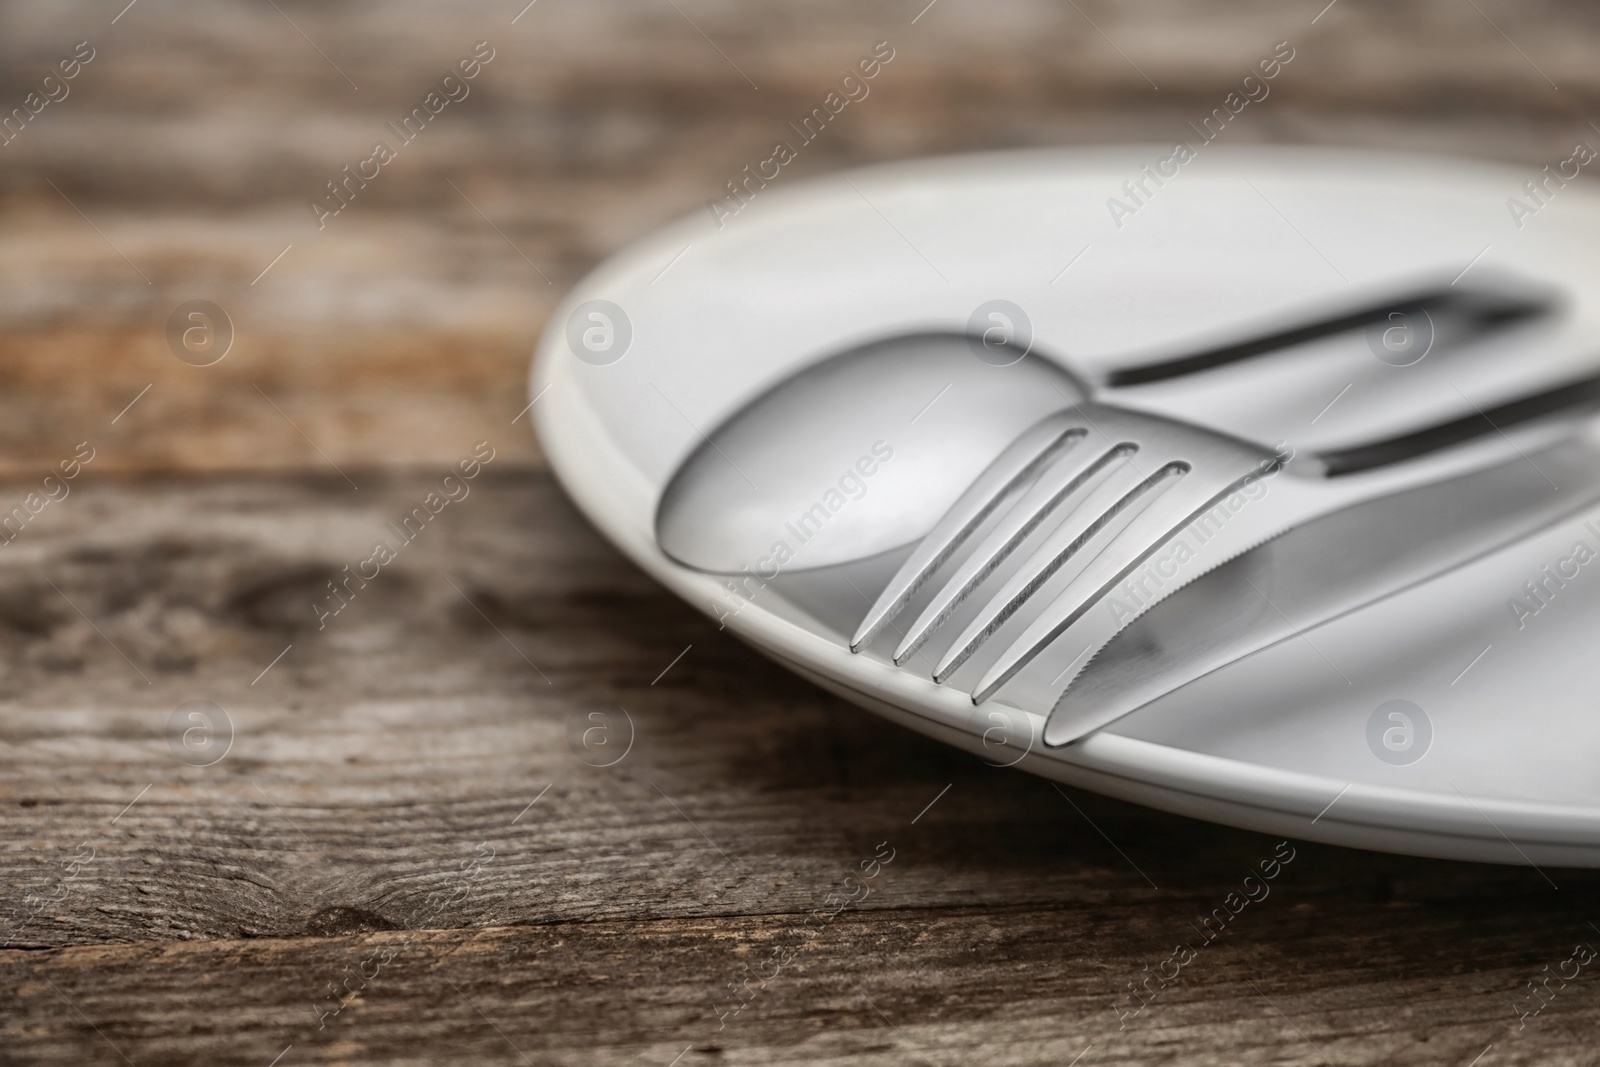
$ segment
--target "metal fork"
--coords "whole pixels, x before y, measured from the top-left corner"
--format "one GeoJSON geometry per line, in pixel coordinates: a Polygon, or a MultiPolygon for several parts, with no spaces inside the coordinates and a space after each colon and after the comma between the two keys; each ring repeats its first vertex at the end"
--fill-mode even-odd
{"type": "Polygon", "coordinates": [[[1007,558],[1073,494],[1087,488],[1086,494],[985,605],[936,665],[933,678],[942,684],[1065,565],[1093,555],[1064,591],[1003,653],[974,691],[974,701],[983,701],[1134,570],[1219,501],[1280,468],[1280,457],[1261,447],[1158,417],[1087,403],[1048,418],[1027,430],[978,477],[914,550],[868,612],[850,645],[857,653],[903,610],[924,584],[1011,496],[1016,498],[913,623],[893,655],[902,665],[1007,558]],[[1095,538],[1119,519],[1127,523],[1101,547],[1095,538]]]}
{"type": "Polygon", "coordinates": [[[1507,432],[1515,429],[1525,444],[1570,435],[1577,420],[1600,407],[1600,377],[1590,377],[1508,401],[1476,414],[1352,449],[1292,461],[1306,476],[1275,477],[1269,493],[1242,522],[1207,526],[1204,517],[1242,490],[1285,469],[1287,460],[1264,447],[1181,422],[1108,405],[1082,402],[1027,429],[975,480],[914,550],[866,614],[850,644],[858,653],[909,604],[929,579],[957,556],[992,517],[988,532],[938,588],[895,650],[894,661],[903,665],[1064,503],[1077,502],[1018,566],[941,656],[932,675],[943,684],[1065,568],[1072,568],[1064,588],[1003,648],[972,690],[973,703],[982,703],[1156,555],[1192,528],[1196,557],[1157,591],[1132,590],[1131,609],[1106,630],[1090,623],[1090,642],[1097,647],[1144,610],[1233,556],[1304,522],[1367,501],[1528,454],[1507,432]]]}

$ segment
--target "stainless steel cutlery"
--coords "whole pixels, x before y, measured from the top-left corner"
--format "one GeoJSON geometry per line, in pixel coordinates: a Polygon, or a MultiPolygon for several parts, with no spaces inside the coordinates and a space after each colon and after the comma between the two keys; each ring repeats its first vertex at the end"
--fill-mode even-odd
{"type": "MultiPolygon", "coordinates": [[[[765,550],[803,507],[801,454],[844,440],[894,435],[896,405],[947,378],[962,378],[976,404],[973,451],[993,456],[964,481],[940,461],[917,473],[927,500],[943,500],[892,570],[882,564],[906,539],[863,505],[857,535],[808,557],[796,544],[789,571],[816,571],[876,560],[849,585],[865,608],[847,641],[852,653],[876,653],[945,684],[978,657],[982,668],[967,683],[974,704],[990,700],[1044,651],[1072,632],[1085,651],[1052,682],[1065,696],[1047,738],[1058,744],[1125,712],[1187,671],[1146,672],[1147,658],[1094,654],[1135,619],[1243,553],[1298,559],[1283,547],[1263,548],[1288,531],[1405,512],[1425,500],[1445,514],[1458,494],[1486,510],[1481,521],[1455,530],[1466,539],[1433,560],[1452,560],[1549,519],[1552,501],[1525,508],[1514,494],[1478,495],[1520,465],[1543,484],[1529,449],[1567,470],[1565,438],[1600,399],[1600,377],[1561,383],[1521,374],[1519,394],[1487,396],[1469,372],[1499,345],[1509,352],[1536,346],[1560,304],[1532,287],[1504,281],[1459,288],[1441,284],[1314,314],[1225,343],[1121,367],[1096,384],[1062,374],[1037,359],[993,367],[963,355],[960,338],[916,336],[885,341],[820,362],[750,402],[684,464],[664,495],[657,523],[663,547],[685,562],[707,559],[707,545],[745,527],[747,545],[728,543],[707,569],[744,574],[743,592],[785,580],[765,550]],[[1379,436],[1325,438],[1317,451],[1299,451],[1283,437],[1282,400],[1241,376],[1300,361],[1327,361],[1331,350],[1353,380],[1378,372],[1396,394],[1426,389],[1432,402],[1392,404],[1379,436]],[[1185,405],[1197,418],[1162,415],[1151,390],[1207,392],[1220,374],[1236,384],[1234,411],[1224,416],[1217,401],[1185,405]],[[1475,388],[1476,400],[1456,385],[1439,407],[1440,366],[1475,388]],[[1026,427],[996,452],[995,435],[1009,421],[1026,427]],[[1074,680],[1085,663],[1095,664],[1090,681],[1074,680]],[[1409,344],[1388,344],[1397,329],[1409,344]]],[[[1330,576],[1342,605],[1395,589],[1396,575],[1376,566],[1330,576]]],[[[1590,478],[1571,478],[1560,508],[1589,499],[1590,478]]],[[[1210,663],[1239,644],[1219,639],[1210,663]]],[[[1185,605],[1206,594],[1186,590],[1185,605]]]]}

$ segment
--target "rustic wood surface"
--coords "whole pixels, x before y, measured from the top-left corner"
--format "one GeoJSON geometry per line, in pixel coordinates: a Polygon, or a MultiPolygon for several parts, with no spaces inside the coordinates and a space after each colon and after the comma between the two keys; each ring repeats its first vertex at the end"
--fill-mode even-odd
{"type": "Polygon", "coordinates": [[[356,472],[359,491],[335,477],[87,484],[40,516],[0,557],[6,647],[1,877],[13,906],[0,956],[1,1056],[15,1062],[255,1064],[328,1062],[670,1063],[748,1062],[1065,1063],[1093,1044],[1083,1063],[1467,1063],[1492,1042],[1491,1063],[1591,1063],[1600,998],[1580,976],[1521,1028],[1512,1003],[1594,933],[1594,874],[1496,867],[1413,860],[1298,843],[1262,901],[1247,906],[1210,945],[1193,928],[1279,850],[1277,841],[1090,796],[987,765],[859,713],[762,660],[654,585],[600,543],[542,472],[495,473],[490,471],[320,631],[313,609],[327,582],[435,485],[432,477],[356,472]],[[172,751],[171,711],[194,698],[215,701],[233,721],[233,747],[213,766],[189,766],[172,751]],[[578,762],[569,724],[622,709],[633,721],[633,748],[611,768],[578,762]],[[864,896],[806,938],[801,927],[873,855],[893,855],[864,896]],[[1180,941],[1197,946],[1197,959],[1137,1016],[1128,985],[1160,967],[1180,941]]]}
{"type": "MultiPolygon", "coordinates": [[[[1230,143],[1284,141],[1446,151],[1539,166],[1563,159],[1600,117],[1600,9],[1564,0],[1423,0],[1400,4],[1358,0],[1094,0],[937,0],[815,0],[778,6],[702,0],[541,0],[512,22],[526,1],[210,2],[200,11],[166,0],[140,0],[113,24],[115,0],[14,0],[0,8],[0,114],[8,114],[80,40],[97,55],[0,155],[0,472],[26,473],[68,452],[101,409],[113,415],[143,389],[154,429],[130,435],[104,459],[107,471],[287,469],[332,462],[362,466],[448,462],[480,422],[520,410],[527,359],[551,307],[596,261],[664,221],[704,208],[743,165],[757,161],[879,40],[896,50],[864,101],[852,106],[783,173],[785,183],[851,165],[962,150],[1107,142],[1170,142],[1211,109],[1281,39],[1297,50],[1265,101],[1227,129],[1230,143]],[[322,231],[306,204],[359,159],[480,39],[496,50],[464,101],[450,106],[322,231]],[[194,298],[221,304],[237,330],[233,352],[215,367],[191,368],[169,354],[163,327],[175,307],[194,298]]],[[[538,462],[529,434],[507,444],[512,459],[538,462]]],[[[1083,243],[1063,234],[1064,258],[1083,243]]]]}
{"type": "Polygon", "coordinates": [[[1276,840],[1125,805],[988,766],[856,711],[749,652],[619,558],[564,502],[518,414],[530,348],[565,287],[626,241],[703,204],[880,39],[897,51],[869,98],[809,148],[784,181],[878,160],[996,147],[1168,140],[1283,38],[1295,42],[1296,62],[1232,138],[1440,150],[1542,166],[1598,132],[1600,11],[1565,0],[1271,2],[927,0],[751,5],[706,0],[177,4],[155,0],[20,0],[0,8],[0,116],[86,39],[96,58],[0,152],[0,497],[7,510],[86,440],[96,458],[0,552],[0,1064],[585,1064],[852,1063],[1581,1064],[1598,1062],[1599,978],[1561,979],[1579,941],[1600,946],[1599,875],[1417,860],[1276,840]],[[471,91],[320,232],[305,204],[482,39],[496,50],[471,91]],[[497,450],[484,474],[320,629],[314,604],[481,439],[497,450]],[[173,358],[164,331],[173,308],[193,298],[219,302],[237,330],[227,359],[202,369],[173,358]],[[182,746],[188,701],[213,701],[231,723],[232,742],[217,762],[182,746]],[[1294,856],[1213,942],[1195,928],[1275,854],[1294,856]],[[600,721],[622,759],[602,768],[581,733],[600,721]],[[1179,942],[1200,946],[1175,980],[1153,993],[1179,942]]]}

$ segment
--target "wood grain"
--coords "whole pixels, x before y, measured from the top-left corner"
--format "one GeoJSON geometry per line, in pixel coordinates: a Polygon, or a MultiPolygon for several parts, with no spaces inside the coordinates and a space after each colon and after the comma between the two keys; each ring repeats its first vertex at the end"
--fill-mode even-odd
{"type": "Polygon", "coordinates": [[[0,616],[7,634],[0,744],[0,883],[13,910],[0,955],[0,1048],[16,1063],[130,1062],[265,1065],[292,1043],[286,1062],[662,1063],[679,1062],[1064,1063],[1093,1043],[1092,1062],[1271,1063],[1335,1063],[1466,1063],[1492,1041],[1496,1063],[1580,1063],[1600,1010],[1585,974],[1519,1031],[1512,1001],[1588,939],[1596,874],[1510,868],[1423,861],[1298,843],[1269,890],[1208,944],[1195,927],[1280,847],[1274,840],[1125,805],[997,769],[873,719],[768,664],[656,587],[600,543],[542,473],[495,473],[493,466],[320,632],[312,606],[327,581],[433,487],[434,478],[354,471],[361,490],[324,478],[86,483],[0,554],[0,616]],[[170,749],[172,709],[193,698],[216,701],[234,722],[233,748],[210,767],[187,766],[170,749]],[[634,746],[614,767],[581,764],[567,738],[571,717],[624,708],[633,719],[634,746]],[[1129,989],[1186,941],[1196,960],[1137,1016],[1129,989]],[[893,856],[864,897],[830,917],[847,882],[886,843],[893,856]]]}
{"type": "MultiPolygon", "coordinates": [[[[1569,0],[1378,3],[1150,0],[1051,5],[1028,1],[818,0],[759,10],[708,0],[673,6],[641,0],[542,1],[512,23],[522,3],[209,3],[203,16],[143,0],[112,25],[99,0],[19,0],[0,12],[0,105],[10,108],[80,39],[98,50],[62,102],[50,105],[0,155],[0,467],[20,474],[51,462],[147,386],[151,424],[105,458],[113,470],[291,470],[332,462],[362,466],[443,463],[483,419],[510,418],[525,402],[526,360],[557,299],[603,257],[669,219],[705,210],[743,165],[760,160],[876,41],[890,41],[896,56],[861,100],[784,170],[786,183],[847,167],[942,152],[1114,142],[1169,142],[1215,105],[1277,40],[1291,40],[1297,55],[1261,106],[1227,131],[1230,141],[1358,145],[1456,153],[1539,165],[1565,158],[1600,103],[1600,79],[1589,56],[1600,15],[1569,0]],[[481,39],[496,51],[462,103],[451,106],[320,231],[308,205],[481,39]],[[203,297],[224,307],[237,331],[234,350],[214,368],[191,368],[169,353],[164,324],[178,304],[203,297]]],[[[539,461],[527,435],[507,445],[521,461],[539,461]]],[[[1066,234],[1064,257],[1082,247],[1066,234]]]]}

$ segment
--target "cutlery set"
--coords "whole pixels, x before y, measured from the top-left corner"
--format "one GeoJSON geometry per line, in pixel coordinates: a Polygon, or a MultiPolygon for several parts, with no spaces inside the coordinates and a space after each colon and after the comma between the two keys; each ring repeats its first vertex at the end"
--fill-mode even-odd
{"type": "Polygon", "coordinates": [[[1600,742],[1583,644],[1600,602],[1577,575],[1537,636],[1505,604],[1600,508],[1600,262],[1588,250],[1600,225],[1600,199],[1577,188],[1534,229],[1506,232],[1501,203],[1514,173],[1455,161],[1298,150],[1220,152],[1119,232],[1097,221],[1105,191],[1138,151],[1005,154],[899,165],[781,190],[721,231],[688,219],[618,255],[578,286],[541,341],[533,377],[538,433],[557,476],[598,527],[642,566],[743,639],[847,699],[999,763],[1201,818],[1370,848],[1497,861],[1600,865],[1600,742]],[[630,348],[611,363],[572,351],[566,316],[599,300],[624,318],[630,348]],[[1430,720],[1425,747],[1399,762],[1370,742],[1369,718],[1398,699],[1430,720]]]}

